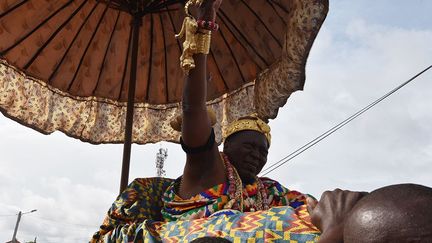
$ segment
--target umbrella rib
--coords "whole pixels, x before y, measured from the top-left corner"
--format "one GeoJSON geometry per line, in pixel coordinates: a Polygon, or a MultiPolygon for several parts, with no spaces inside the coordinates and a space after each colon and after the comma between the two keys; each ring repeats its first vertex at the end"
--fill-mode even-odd
{"type": "Polygon", "coordinates": [[[150,1],[145,7],[148,12],[156,12],[153,10],[156,10],[158,6],[157,3],[157,1],[150,1]]]}
{"type": "MultiPolygon", "coordinates": [[[[110,3],[106,3],[111,9],[120,10],[120,11],[129,12],[129,10],[122,2],[120,3],[116,3],[108,2],[110,3]]],[[[102,0],[98,0],[100,1],[102,0]]]]}
{"type": "Polygon", "coordinates": [[[131,25],[129,36],[129,39],[126,51],[126,55],[125,62],[122,79],[122,83],[121,84],[119,93],[117,101],[118,100],[122,99],[121,98],[123,88],[125,81],[126,74],[128,65],[129,59],[130,46],[132,41],[132,37],[133,29],[131,25]]]}
{"type": "Polygon", "coordinates": [[[69,23],[72,18],[77,14],[86,3],[86,1],[83,1],[79,7],[72,13],[70,17],[57,28],[55,32],[51,34],[51,35],[48,39],[37,51],[33,56],[25,65],[22,69],[27,70],[29,67],[36,59],[39,55],[45,48],[57,35],[64,27],[67,23],[69,23]]]}
{"type": "Polygon", "coordinates": [[[149,93],[151,78],[152,72],[151,74],[152,68],[152,63],[153,45],[153,14],[150,14],[150,19],[151,23],[150,24],[150,48],[149,63],[149,67],[147,83],[146,97],[145,101],[148,101],[149,97],[149,93]]]}
{"type": "Polygon", "coordinates": [[[98,0],[95,5],[78,30],[72,41],[63,55],[59,63],[58,63],[48,79],[48,84],[51,84],[51,81],[53,77],[54,77],[58,70],[61,65],[66,57],[70,49],[73,45],[81,31],[84,26],[87,22],[90,17],[93,13],[96,8],[100,2],[98,0]]]}
{"type": "Polygon", "coordinates": [[[288,14],[289,14],[289,10],[288,12],[281,4],[277,2],[272,0],[273,1],[269,1],[276,5],[280,8],[283,10],[281,11],[283,11],[288,14]]]}
{"type": "Polygon", "coordinates": [[[104,55],[101,67],[99,73],[97,81],[95,87],[92,92],[93,96],[99,85],[101,76],[104,69],[104,63],[105,65],[107,55],[110,48],[111,43],[117,26],[121,11],[122,10],[117,10],[118,12],[118,14],[114,25],[113,28],[112,32],[111,32],[107,47],[105,52],[104,55]]]}
{"type": "Polygon", "coordinates": [[[179,4],[177,3],[181,3],[184,1],[182,0],[164,0],[163,2],[158,4],[158,5],[154,7],[154,11],[151,12],[156,13],[164,12],[162,10],[164,6],[166,9],[166,11],[170,11],[170,9],[168,9],[169,4],[170,5],[179,4]]]}
{"type": "Polygon", "coordinates": [[[4,55],[12,49],[14,48],[31,35],[35,32],[42,26],[58,13],[64,9],[74,1],[70,0],[69,1],[54,12],[47,18],[45,19],[32,30],[26,34],[22,37],[16,42],[11,46],[7,48],[0,53],[0,55],[4,55]]]}
{"type": "Polygon", "coordinates": [[[67,90],[70,91],[71,88],[77,76],[82,65],[84,59],[93,40],[96,35],[97,31],[100,26],[101,23],[104,18],[107,11],[109,7],[106,4],[106,6],[103,13],[96,26],[95,30],[94,30],[90,39],[82,56],[81,57],[80,61],[72,79],[71,82],[70,82],[67,90]]]}
{"type": "MultiPolygon", "coordinates": [[[[166,94],[165,99],[166,97],[166,102],[167,104],[169,100],[168,83],[168,78],[167,61],[167,52],[166,47],[165,32],[163,28],[162,30],[162,34],[164,49],[164,53],[165,69],[165,90],[166,94]]],[[[164,26],[163,24],[163,20],[161,14],[159,14],[159,18],[162,26],[164,26]]]]}
{"type": "Polygon", "coordinates": [[[11,8],[10,8],[1,14],[0,13],[0,18],[3,18],[5,16],[18,8],[28,1],[29,0],[24,0],[19,3],[15,5],[11,8]]]}
{"type": "Polygon", "coordinates": [[[212,57],[218,71],[226,90],[228,91],[229,89],[229,87],[226,82],[224,76],[223,76],[220,68],[217,62],[215,55],[213,53],[212,49],[210,49],[210,53],[212,57]]]}
{"type": "MultiPolygon", "coordinates": [[[[264,62],[266,66],[269,66],[266,59],[265,58],[261,56],[261,54],[257,52],[255,47],[250,43],[244,35],[234,24],[226,15],[222,9],[219,10],[222,16],[220,16],[221,21],[222,21],[233,34],[234,37],[234,30],[233,32],[230,28],[225,22],[225,20],[229,22],[239,35],[243,38],[244,42],[250,46],[252,51],[264,62]]],[[[257,65],[259,66],[258,63],[257,65]]],[[[240,41],[239,39],[238,41],[240,41]]]]}
{"type": "Polygon", "coordinates": [[[281,48],[283,47],[282,43],[280,43],[279,39],[272,33],[266,24],[254,10],[243,0],[242,1],[242,2],[255,16],[262,24],[264,27],[276,41],[281,48]]]}
{"type": "Polygon", "coordinates": [[[148,5],[144,7],[146,11],[141,13],[142,16],[148,13],[160,13],[164,6],[169,12],[169,9],[167,8],[169,5],[173,5],[177,3],[182,3],[185,1],[183,0],[163,0],[161,1],[151,1],[148,5]]]}
{"type": "Polygon", "coordinates": [[[274,5],[273,1],[269,1],[270,5],[278,17],[285,23],[285,20],[279,13],[276,9],[274,5]]]}
{"type": "MultiPolygon", "coordinates": [[[[167,11],[167,13],[168,13],[171,24],[175,34],[176,32],[177,34],[177,31],[172,17],[170,11],[167,11]]],[[[179,39],[175,38],[178,45],[180,51],[182,49],[179,39]]]]}
{"type": "Polygon", "coordinates": [[[237,60],[231,47],[228,43],[222,31],[222,29],[220,29],[220,31],[219,31],[221,36],[224,41],[225,44],[228,48],[231,54],[231,55],[233,58],[237,68],[242,78],[244,84],[245,82],[246,84],[246,80],[239,65],[237,60]]]}

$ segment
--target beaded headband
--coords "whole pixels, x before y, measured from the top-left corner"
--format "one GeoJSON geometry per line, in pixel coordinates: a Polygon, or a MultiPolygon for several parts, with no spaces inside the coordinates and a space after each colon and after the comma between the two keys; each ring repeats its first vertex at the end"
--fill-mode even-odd
{"type": "Polygon", "coordinates": [[[258,117],[257,116],[256,114],[252,114],[245,117],[240,118],[228,125],[228,126],[224,135],[224,139],[228,138],[229,136],[233,134],[241,131],[248,130],[256,131],[262,134],[266,137],[269,147],[271,142],[270,126],[258,117]]]}

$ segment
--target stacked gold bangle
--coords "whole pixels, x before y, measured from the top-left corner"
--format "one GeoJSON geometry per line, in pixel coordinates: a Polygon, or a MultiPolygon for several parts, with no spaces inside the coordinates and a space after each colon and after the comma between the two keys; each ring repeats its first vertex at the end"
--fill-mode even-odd
{"type": "Polygon", "coordinates": [[[197,48],[196,53],[209,54],[210,47],[211,43],[211,32],[209,31],[206,32],[208,33],[202,32],[197,32],[196,35],[196,44],[197,48]]]}
{"type": "Polygon", "coordinates": [[[208,54],[210,49],[211,41],[211,30],[199,29],[198,23],[194,17],[189,13],[188,8],[191,5],[198,5],[202,3],[202,0],[189,0],[185,6],[186,16],[183,23],[182,28],[179,34],[176,34],[176,38],[180,38],[185,37],[183,44],[183,52],[180,58],[180,65],[186,74],[192,69],[196,67],[193,59],[193,54],[208,54]]]}

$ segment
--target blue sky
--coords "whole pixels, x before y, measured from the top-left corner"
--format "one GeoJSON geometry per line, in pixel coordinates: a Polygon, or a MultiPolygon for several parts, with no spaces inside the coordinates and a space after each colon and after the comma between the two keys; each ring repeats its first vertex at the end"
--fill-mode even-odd
{"type": "MultiPolygon", "coordinates": [[[[304,91],[294,93],[276,119],[271,121],[273,140],[269,155],[269,164],[280,159],[406,80],[432,63],[432,20],[430,16],[432,2],[424,0],[400,1],[330,1],[330,13],[312,49],[307,66],[307,79],[304,91]]],[[[0,241],[9,241],[12,236],[16,212],[37,208],[38,212],[23,216],[18,237],[23,240],[32,240],[36,235],[39,242],[85,242],[97,228],[118,191],[120,176],[122,145],[90,145],[58,133],[46,136],[14,122],[0,115],[0,215],[12,215],[0,217],[0,241]]],[[[432,71],[429,71],[379,105],[331,136],[269,175],[289,188],[313,194],[318,198],[324,190],[338,188],[367,191],[389,184],[409,182],[432,186],[432,111],[432,99],[430,95],[432,88],[432,71]]],[[[169,153],[165,168],[169,177],[176,177],[181,174],[185,156],[178,145],[163,143],[143,146],[134,145],[132,157],[130,178],[154,176],[156,172],[154,167],[155,155],[160,146],[168,147],[169,153]]]]}
{"type": "Polygon", "coordinates": [[[358,19],[366,19],[372,23],[379,23],[391,27],[396,27],[406,29],[421,29],[430,28],[430,12],[432,8],[432,2],[425,0],[416,0],[412,1],[396,0],[362,1],[333,0],[335,1],[330,1],[331,6],[330,10],[330,14],[326,24],[331,25],[338,25],[342,26],[347,23],[347,20],[358,19]]]}

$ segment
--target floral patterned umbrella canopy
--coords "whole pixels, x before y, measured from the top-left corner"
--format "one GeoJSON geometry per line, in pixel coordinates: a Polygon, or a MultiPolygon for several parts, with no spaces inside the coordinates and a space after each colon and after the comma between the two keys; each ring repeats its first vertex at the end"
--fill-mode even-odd
{"type": "MultiPolygon", "coordinates": [[[[0,109],[4,115],[46,134],[59,130],[70,136],[92,143],[124,143],[126,131],[129,123],[130,142],[142,144],[163,141],[178,141],[179,134],[170,127],[169,122],[179,114],[184,74],[178,65],[181,52],[181,41],[174,38],[175,33],[179,32],[184,16],[185,0],[3,0],[0,3],[0,109]],[[130,116],[126,123],[128,109],[130,116]]],[[[240,116],[256,112],[264,119],[275,118],[279,107],[283,106],[292,92],[304,88],[306,60],[313,42],[326,16],[328,9],[328,0],[224,0],[217,18],[220,29],[212,38],[212,48],[208,60],[209,83],[208,104],[215,112],[218,120],[215,129],[218,141],[226,124],[240,116]]]]}

